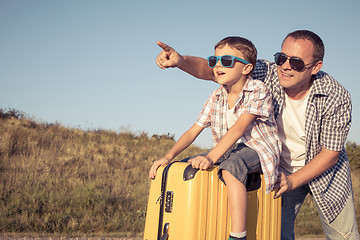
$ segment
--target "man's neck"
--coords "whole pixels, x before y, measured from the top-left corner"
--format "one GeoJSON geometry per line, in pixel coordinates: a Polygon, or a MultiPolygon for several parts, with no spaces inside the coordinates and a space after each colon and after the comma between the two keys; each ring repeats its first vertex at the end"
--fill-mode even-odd
{"type": "Polygon", "coordinates": [[[300,89],[299,88],[295,89],[285,89],[285,92],[290,99],[295,100],[300,100],[304,98],[308,94],[310,90],[312,85],[312,81],[309,85],[300,89]]]}

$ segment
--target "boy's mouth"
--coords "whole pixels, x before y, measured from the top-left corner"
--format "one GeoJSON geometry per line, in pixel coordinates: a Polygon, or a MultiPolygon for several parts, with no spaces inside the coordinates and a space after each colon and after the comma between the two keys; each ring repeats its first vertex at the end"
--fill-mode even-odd
{"type": "Polygon", "coordinates": [[[219,76],[226,74],[225,73],[221,71],[217,71],[216,74],[219,76]]]}

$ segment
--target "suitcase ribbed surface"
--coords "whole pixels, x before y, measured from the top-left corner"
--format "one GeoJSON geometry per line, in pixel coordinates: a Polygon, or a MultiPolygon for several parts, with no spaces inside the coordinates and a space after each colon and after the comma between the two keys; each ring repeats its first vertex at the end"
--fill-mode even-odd
{"type": "MultiPolygon", "coordinates": [[[[160,197],[161,193],[161,178],[164,168],[160,167],[158,170],[157,177],[151,181],[147,212],[144,235],[144,240],[162,240],[167,238],[169,240],[227,240],[230,230],[230,218],[227,201],[227,193],[226,186],[217,178],[217,168],[210,171],[198,171],[192,179],[188,180],[184,180],[184,172],[189,163],[180,162],[176,162],[169,167],[167,174],[167,179],[162,210],[160,197]],[[163,231],[165,225],[168,226],[166,234],[163,231]],[[160,222],[159,215],[161,211],[163,216],[160,222]]],[[[247,239],[265,240],[280,239],[281,203],[281,199],[273,199],[274,193],[265,194],[265,188],[261,187],[260,189],[248,192],[247,215],[247,239]]],[[[262,186],[264,186],[264,181],[262,178],[262,186]]]]}

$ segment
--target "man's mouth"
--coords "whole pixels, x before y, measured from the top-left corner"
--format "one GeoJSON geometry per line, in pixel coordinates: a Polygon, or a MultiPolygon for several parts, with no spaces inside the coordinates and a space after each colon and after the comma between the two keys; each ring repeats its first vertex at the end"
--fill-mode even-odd
{"type": "Polygon", "coordinates": [[[285,72],[281,72],[281,74],[285,77],[292,77],[294,75],[283,73],[285,72]]]}

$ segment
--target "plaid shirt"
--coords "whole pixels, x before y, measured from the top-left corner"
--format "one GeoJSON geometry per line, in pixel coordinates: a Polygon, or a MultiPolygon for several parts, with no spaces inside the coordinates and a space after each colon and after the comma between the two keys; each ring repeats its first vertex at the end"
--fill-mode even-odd
{"type": "MultiPolygon", "coordinates": [[[[329,150],[340,152],[339,158],[336,164],[321,175],[308,183],[316,203],[328,221],[332,222],[342,210],[345,205],[349,195],[352,194],[352,185],[349,164],[344,146],[351,124],[351,112],[352,108],[350,94],[335,80],[325,72],[320,71],[317,75],[313,76],[313,85],[309,97],[306,110],[306,118],[305,127],[306,139],[305,143],[306,159],[306,164],[310,161],[320,152],[322,147],[324,147],[329,150]]],[[[268,62],[264,60],[258,60],[253,77],[262,80],[269,88],[273,97],[273,102],[276,118],[281,111],[284,103],[285,92],[279,83],[276,64],[268,62]]]]}
{"type": "MultiPolygon", "coordinates": [[[[270,93],[265,84],[257,80],[249,78],[245,84],[242,91],[239,95],[234,108],[234,113],[236,121],[243,113],[250,113],[258,116],[255,119],[245,131],[242,137],[241,136],[240,141],[256,151],[259,155],[260,160],[266,184],[266,193],[270,192],[273,188],[276,182],[278,173],[278,168],[281,149],[281,142],[278,136],[276,123],[273,112],[271,97],[270,93]]],[[[196,122],[200,127],[211,127],[213,137],[214,145],[216,145],[228,131],[227,120],[227,92],[223,86],[218,89],[213,91],[203,108],[196,122]]]]}

